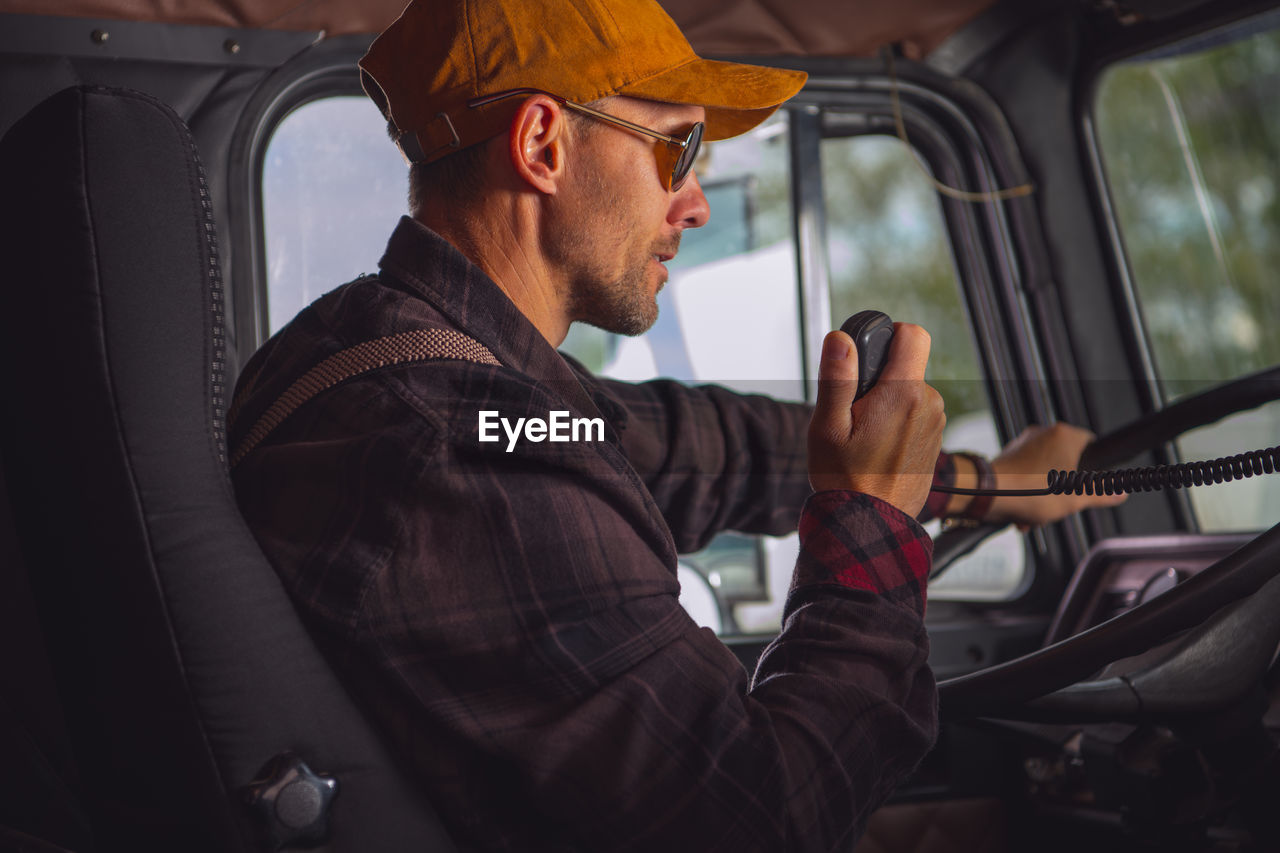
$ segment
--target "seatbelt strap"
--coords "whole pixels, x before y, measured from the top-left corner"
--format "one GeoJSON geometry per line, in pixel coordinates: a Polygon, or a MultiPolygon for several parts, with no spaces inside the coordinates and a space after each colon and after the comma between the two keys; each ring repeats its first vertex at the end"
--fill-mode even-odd
{"type": "Polygon", "coordinates": [[[484,345],[469,336],[457,331],[441,329],[419,329],[367,341],[342,350],[324,359],[295,381],[261,416],[235,448],[230,458],[230,465],[234,467],[294,411],[321,392],[347,379],[383,367],[428,360],[460,360],[495,366],[501,364],[484,345]]]}

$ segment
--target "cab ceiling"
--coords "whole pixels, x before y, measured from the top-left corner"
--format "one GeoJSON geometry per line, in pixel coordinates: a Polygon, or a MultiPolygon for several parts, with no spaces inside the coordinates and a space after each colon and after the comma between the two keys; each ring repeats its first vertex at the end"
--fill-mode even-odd
{"type": "MultiPolygon", "coordinates": [[[[992,4],[993,0],[660,0],[699,52],[705,55],[808,56],[873,54],[882,44],[902,43],[908,56],[921,56],[992,4]]],[[[227,27],[325,32],[327,36],[378,32],[391,22],[405,5],[405,0],[159,0],[65,0],[54,5],[45,0],[0,0],[0,13],[159,22],[227,27]]]]}

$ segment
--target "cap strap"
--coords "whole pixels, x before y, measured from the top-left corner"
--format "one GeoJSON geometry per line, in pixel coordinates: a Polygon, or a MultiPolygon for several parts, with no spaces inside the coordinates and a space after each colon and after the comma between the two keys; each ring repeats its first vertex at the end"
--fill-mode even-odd
{"type": "Polygon", "coordinates": [[[461,145],[461,139],[449,116],[443,112],[438,112],[427,125],[415,134],[409,133],[402,135],[400,142],[401,150],[411,162],[427,161],[440,156],[442,149],[449,148],[458,149],[461,145]]]}

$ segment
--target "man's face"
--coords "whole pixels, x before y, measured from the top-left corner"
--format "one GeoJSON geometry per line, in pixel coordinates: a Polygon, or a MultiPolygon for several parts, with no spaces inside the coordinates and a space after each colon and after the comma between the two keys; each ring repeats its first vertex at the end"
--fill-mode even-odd
{"type": "MultiPolygon", "coordinates": [[[[665,263],[676,255],[683,230],[705,224],[710,211],[695,174],[675,194],[664,189],[652,138],[586,118],[574,122],[566,167],[572,177],[546,240],[549,256],[564,269],[565,304],[569,320],[585,322],[618,334],[639,335],[654,325],[658,311],[655,296],[669,277],[665,263]]],[[[619,97],[607,101],[601,110],[672,136],[682,137],[705,113],[701,107],[666,105],[619,97]]]]}

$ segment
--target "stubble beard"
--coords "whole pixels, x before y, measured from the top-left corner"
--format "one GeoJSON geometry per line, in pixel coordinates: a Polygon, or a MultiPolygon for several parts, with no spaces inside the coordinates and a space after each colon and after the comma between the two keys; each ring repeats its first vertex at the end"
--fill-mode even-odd
{"type": "Polygon", "coordinates": [[[576,282],[572,294],[570,317],[619,335],[637,336],[647,331],[655,324],[659,312],[655,296],[648,285],[648,267],[653,255],[646,253],[641,261],[629,265],[622,277],[609,282],[597,277],[576,282]]]}
{"type": "MultiPolygon", "coordinates": [[[[551,252],[562,260],[581,259],[576,265],[571,260],[568,266],[576,269],[569,282],[568,315],[573,321],[583,322],[610,332],[627,336],[637,336],[649,330],[659,317],[655,294],[665,283],[664,279],[652,293],[649,283],[650,265],[657,254],[675,256],[680,240],[678,235],[664,245],[650,245],[629,249],[629,258],[621,276],[614,278],[612,273],[594,264],[593,246],[583,246],[583,240],[593,239],[571,231],[560,231],[551,252]]],[[[593,232],[607,237],[630,234],[635,225],[615,201],[596,212],[594,217],[599,226],[593,232]]],[[[610,198],[601,181],[595,199],[610,198]]]]}

